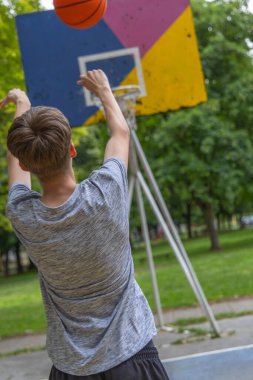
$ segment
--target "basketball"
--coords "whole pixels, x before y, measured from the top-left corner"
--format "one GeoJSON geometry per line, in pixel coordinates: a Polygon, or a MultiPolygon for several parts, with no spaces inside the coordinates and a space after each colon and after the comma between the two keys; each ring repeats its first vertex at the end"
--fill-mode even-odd
{"type": "Polygon", "coordinates": [[[80,29],[84,29],[89,28],[93,26],[99,22],[103,16],[106,10],[107,6],[107,0],[54,0],[55,11],[58,17],[66,24],[74,28],[80,29]]]}

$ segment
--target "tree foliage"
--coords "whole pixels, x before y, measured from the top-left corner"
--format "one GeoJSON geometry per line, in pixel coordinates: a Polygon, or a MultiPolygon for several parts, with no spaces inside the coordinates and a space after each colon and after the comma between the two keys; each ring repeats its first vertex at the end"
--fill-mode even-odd
{"type": "MultiPolygon", "coordinates": [[[[39,1],[25,0],[10,0],[6,1],[0,0],[0,52],[0,70],[1,74],[0,79],[0,98],[3,98],[10,89],[18,87],[24,89],[24,80],[21,59],[19,50],[16,30],[15,25],[15,17],[17,14],[30,12],[39,9],[39,1]]],[[[0,122],[1,126],[0,131],[0,173],[0,228],[4,230],[10,230],[11,228],[8,220],[5,215],[5,206],[7,198],[7,190],[8,192],[7,181],[6,152],[6,139],[7,131],[10,125],[13,114],[13,108],[9,108],[0,112],[0,122]]]]}
{"type": "Polygon", "coordinates": [[[219,249],[219,243],[216,228],[214,221],[215,214],[221,213],[231,215],[235,212],[243,212],[248,202],[245,197],[249,200],[252,195],[253,172],[251,163],[253,158],[253,149],[251,131],[253,112],[253,71],[250,44],[253,39],[252,29],[253,17],[247,10],[247,1],[230,0],[226,2],[219,0],[208,2],[201,0],[194,0],[192,4],[209,101],[192,109],[186,109],[166,115],[160,115],[148,119],[144,117],[140,122],[140,133],[161,188],[168,188],[167,198],[172,210],[180,209],[181,215],[188,212],[182,212],[182,204],[186,210],[192,204],[197,205],[202,211],[210,236],[212,249],[219,249]]]}

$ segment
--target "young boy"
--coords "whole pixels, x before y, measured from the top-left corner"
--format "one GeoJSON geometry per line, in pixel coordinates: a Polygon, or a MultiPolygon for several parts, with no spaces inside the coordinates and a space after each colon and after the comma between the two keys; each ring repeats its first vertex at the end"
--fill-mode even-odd
{"type": "Polygon", "coordinates": [[[50,375],[50,380],[103,380],[164,380],[168,378],[152,342],[152,337],[156,332],[153,316],[144,295],[135,281],[129,239],[127,170],[129,147],[129,129],[110,88],[106,75],[100,70],[95,70],[80,78],[78,84],[85,87],[99,97],[103,105],[111,136],[106,146],[103,165],[80,184],[76,183],[72,167],[72,160],[76,155],[75,147],[71,141],[71,131],[68,121],[59,110],[47,107],[30,107],[30,102],[25,93],[19,90],[12,90],[0,104],[1,109],[12,101],[16,106],[16,113],[7,138],[8,151],[9,197],[7,208],[7,214],[12,223],[15,232],[27,251],[38,270],[47,321],[47,349],[53,365],[50,375]],[[43,190],[42,195],[31,190],[30,173],[34,174],[39,180],[43,190]]]}

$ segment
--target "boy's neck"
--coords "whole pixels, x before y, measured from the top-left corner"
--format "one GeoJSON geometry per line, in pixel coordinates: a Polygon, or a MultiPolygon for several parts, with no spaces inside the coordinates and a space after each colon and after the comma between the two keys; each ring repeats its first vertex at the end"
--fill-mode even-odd
{"type": "Polygon", "coordinates": [[[76,182],[73,170],[70,170],[64,173],[47,180],[40,180],[41,185],[43,190],[42,195],[42,199],[41,199],[43,203],[50,207],[56,207],[66,202],[71,195],[74,191],[76,186],[76,182]]]}

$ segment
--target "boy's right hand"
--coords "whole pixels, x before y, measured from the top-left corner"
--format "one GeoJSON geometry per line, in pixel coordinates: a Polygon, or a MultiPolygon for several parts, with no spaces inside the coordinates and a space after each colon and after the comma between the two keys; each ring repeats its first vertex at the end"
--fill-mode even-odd
{"type": "Polygon", "coordinates": [[[105,73],[101,70],[93,70],[88,72],[86,75],[80,75],[80,79],[81,80],[77,81],[77,84],[86,88],[93,93],[99,97],[100,97],[106,92],[111,91],[110,85],[107,77],[105,73]]]}

